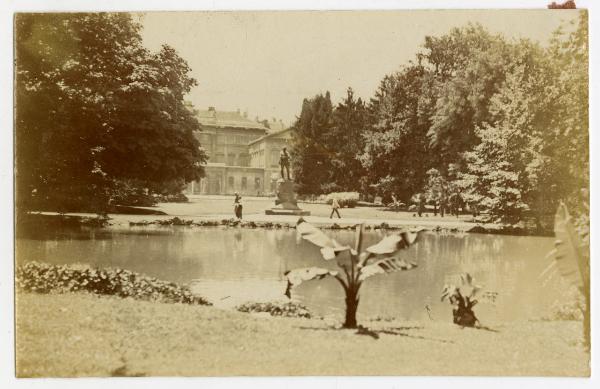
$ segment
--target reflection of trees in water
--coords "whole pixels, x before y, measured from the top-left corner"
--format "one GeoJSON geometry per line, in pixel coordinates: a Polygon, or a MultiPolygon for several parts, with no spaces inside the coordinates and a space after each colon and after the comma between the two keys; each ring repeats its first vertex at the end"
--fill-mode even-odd
{"type": "Polygon", "coordinates": [[[439,293],[443,286],[454,276],[464,272],[470,272],[488,291],[495,291],[500,293],[496,308],[488,304],[482,313],[509,319],[517,317],[527,317],[530,307],[544,301],[546,291],[536,282],[539,266],[543,262],[546,246],[551,240],[540,241],[519,237],[465,234],[461,235],[424,234],[418,244],[403,253],[403,257],[416,258],[419,268],[409,274],[395,274],[380,278],[365,288],[365,297],[368,301],[363,306],[375,306],[374,312],[396,311],[396,317],[418,319],[427,317],[424,307],[426,303],[434,309],[434,316],[448,315],[450,311],[439,302],[439,293]],[[390,291],[394,298],[389,299],[390,291]]]}
{"type": "MultiPolygon", "coordinates": [[[[167,280],[187,283],[192,279],[228,280],[232,281],[245,279],[268,280],[283,279],[283,273],[293,268],[314,266],[335,268],[334,264],[322,261],[318,248],[305,241],[296,244],[295,230],[280,229],[196,228],[162,228],[154,230],[118,231],[112,232],[112,239],[80,240],[17,240],[17,255],[58,264],[82,262],[105,266],[121,267],[167,280]]],[[[498,311],[498,317],[520,317],[525,314],[528,306],[542,306],[561,292],[554,290],[560,278],[542,288],[537,277],[548,263],[544,261],[545,253],[552,248],[552,238],[519,237],[471,234],[447,234],[425,233],[419,243],[401,254],[404,258],[415,259],[419,267],[411,272],[378,276],[366,285],[362,293],[360,316],[388,315],[403,318],[428,320],[423,306],[430,304],[435,318],[452,317],[447,305],[438,305],[440,290],[446,282],[445,276],[467,272],[471,273],[486,289],[499,292],[497,308],[480,308],[482,319],[498,311]]],[[[327,306],[343,311],[343,301],[339,299],[338,283],[333,282],[307,283],[299,288],[299,295],[309,304],[322,307],[324,314],[327,306]]],[[[343,243],[353,241],[353,231],[327,231],[328,235],[343,243]]],[[[370,231],[365,234],[365,245],[376,243],[386,233],[382,231],[370,231]]]]}

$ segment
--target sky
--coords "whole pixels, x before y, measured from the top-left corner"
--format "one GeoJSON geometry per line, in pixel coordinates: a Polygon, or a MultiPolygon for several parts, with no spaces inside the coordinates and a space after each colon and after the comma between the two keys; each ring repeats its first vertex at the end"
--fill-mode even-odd
{"type": "Polygon", "coordinates": [[[372,97],[382,78],[415,57],[427,35],[439,36],[448,32],[451,28],[463,26],[470,22],[480,23],[492,32],[502,34],[510,39],[527,38],[546,44],[563,20],[575,18],[577,11],[527,10],[405,10],[401,11],[328,11],[212,12],[167,12],[145,13],[141,19],[144,27],[142,33],[144,43],[150,50],[157,50],[165,43],[173,47],[187,61],[198,84],[189,94],[188,99],[199,109],[206,109],[211,106],[224,111],[245,110],[250,118],[282,119],[285,124],[291,124],[299,113],[303,99],[330,90],[334,105],[345,96],[348,87],[352,87],[356,96],[367,100],[372,97]]]}

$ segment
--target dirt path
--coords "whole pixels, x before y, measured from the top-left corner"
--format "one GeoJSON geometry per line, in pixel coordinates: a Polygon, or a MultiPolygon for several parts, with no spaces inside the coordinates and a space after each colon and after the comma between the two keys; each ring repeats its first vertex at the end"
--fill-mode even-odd
{"type": "MultiPolygon", "coordinates": [[[[331,209],[327,204],[305,203],[299,203],[302,209],[310,211],[312,215],[303,217],[312,224],[322,227],[332,226],[334,223],[342,227],[351,226],[361,223],[371,226],[378,226],[384,223],[392,227],[423,227],[429,230],[439,228],[449,230],[464,232],[471,230],[477,224],[472,222],[472,217],[468,215],[442,217],[427,213],[420,217],[413,212],[394,212],[385,208],[369,207],[345,208],[340,210],[342,218],[329,219],[331,209]]],[[[233,218],[233,198],[226,196],[204,196],[191,198],[189,203],[162,203],[149,209],[165,212],[167,215],[147,215],[109,214],[112,226],[126,226],[131,222],[138,223],[143,221],[166,220],[175,217],[196,222],[219,222],[223,220],[233,218]]],[[[276,223],[286,225],[295,225],[299,217],[284,215],[266,215],[265,210],[274,206],[274,200],[267,198],[247,198],[243,200],[244,207],[243,220],[247,222],[264,223],[276,223]]],[[[479,224],[483,228],[492,231],[498,230],[500,226],[493,224],[479,224]]],[[[72,215],[94,217],[94,214],[74,213],[72,215]]]]}

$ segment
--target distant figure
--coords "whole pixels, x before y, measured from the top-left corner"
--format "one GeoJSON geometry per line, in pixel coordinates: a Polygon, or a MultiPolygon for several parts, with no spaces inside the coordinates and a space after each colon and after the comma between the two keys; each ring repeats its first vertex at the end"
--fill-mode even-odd
{"type": "Polygon", "coordinates": [[[399,202],[396,197],[395,194],[392,194],[392,202],[393,200],[392,206],[395,212],[396,210],[396,213],[399,209],[399,202]]]}
{"type": "Polygon", "coordinates": [[[440,198],[439,205],[440,213],[441,217],[445,217],[444,216],[446,209],[446,200],[445,196],[443,196],[440,198]]]}
{"type": "Polygon", "coordinates": [[[421,194],[419,197],[419,202],[418,213],[419,217],[421,217],[423,212],[425,211],[425,209],[426,199],[424,194],[421,194]]]}
{"type": "Polygon", "coordinates": [[[479,210],[477,203],[473,202],[471,202],[470,205],[471,211],[474,218],[479,216],[480,213],[479,210]]]}
{"type": "Polygon", "coordinates": [[[332,218],[334,213],[336,213],[339,219],[340,218],[341,218],[339,211],[340,206],[338,201],[337,198],[334,197],[332,201],[332,211],[330,215],[330,219],[332,218]]]}
{"type": "Polygon", "coordinates": [[[457,215],[455,217],[459,217],[461,207],[462,209],[463,207],[463,200],[460,191],[459,191],[452,194],[449,199],[451,214],[457,215]]]}
{"type": "Polygon", "coordinates": [[[235,217],[241,220],[242,218],[242,211],[243,207],[241,203],[241,197],[236,191],[235,195],[234,206],[234,211],[235,217]]]}
{"type": "Polygon", "coordinates": [[[290,158],[286,148],[284,146],[280,154],[280,160],[279,162],[281,170],[281,175],[282,179],[285,179],[284,172],[284,168],[287,174],[287,180],[290,180],[289,167],[290,162],[290,158]]]}

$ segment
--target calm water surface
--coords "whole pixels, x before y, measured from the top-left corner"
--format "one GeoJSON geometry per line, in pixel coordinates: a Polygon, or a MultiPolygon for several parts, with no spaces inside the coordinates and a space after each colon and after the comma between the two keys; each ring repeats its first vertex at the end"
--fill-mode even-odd
{"type": "MultiPolygon", "coordinates": [[[[336,269],[335,263],[322,261],[318,248],[305,241],[297,242],[294,229],[272,230],[229,228],[143,227],[145,228],[68,230],[38,233],[34,236],[17,238],[17,262],[22,263],[35,260],[55,264],[86,263],[102,267],[110,266],[123,268],[166,280],[192,284],[195,291],[221,306],[234,306],[244,301],[266,301],[283,298],[285,288],[284,271],[300,267],[318,266],[336,269]]],[[[433,320],[451,320],[451,307],[439,300],[440,292],[446,282],[461,272],[469,272],[486,290],[499,293],[495,302],[482,302],[475,310],[482,322],[524,320],[549,314],[553,303],[562,296],[566,286],[558,275],[545,280],[539,277],[549,263],[545,256],[553,247],[553,238],[501,236],[473,234],[448,234],[424,233],[418,243],[402,254],[419,265],[415,270],[371,277],[362,285],[359,318],[388,317],[410,320],[429,320],[425,306],[429,306],[433,320]]],[[[305,304],[318,315],[342,317],[344,310],[343,292],[336,280],[326,279],[304,283],[294,290],[293,298],[305,304]]],[[[351,231],[325,231],[341,242],[351,243],[353,236],[351,231]]],[[[368,232],[366,238],[367,246],[384,237],[385,232],[368,232]]]]}

